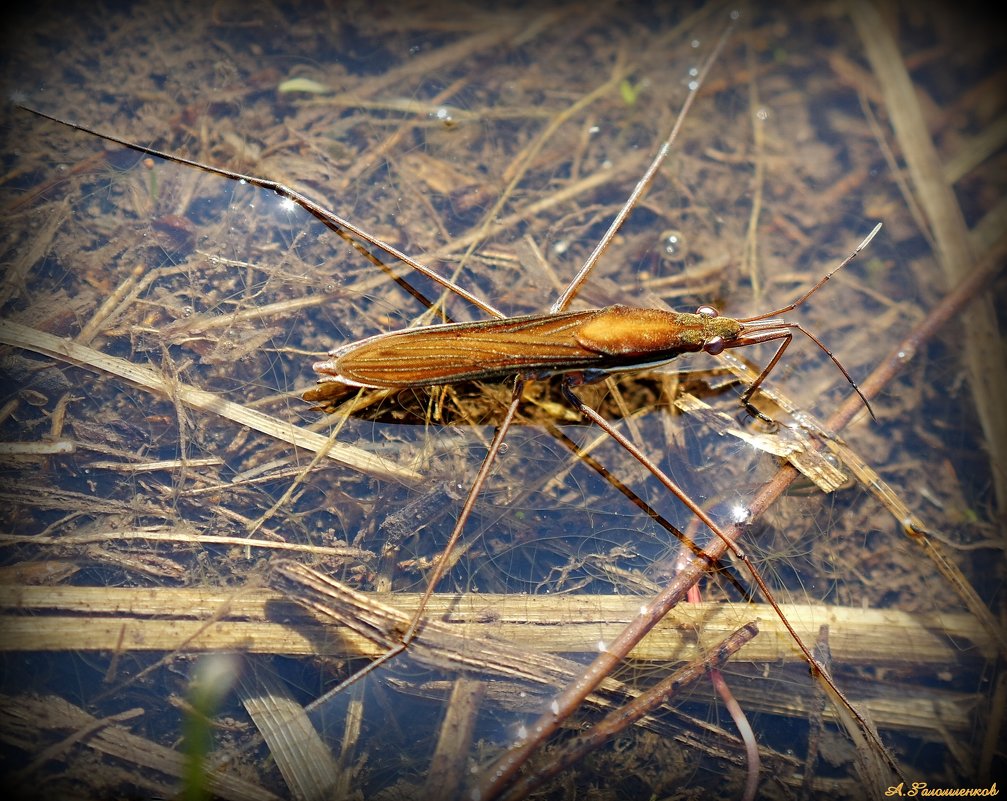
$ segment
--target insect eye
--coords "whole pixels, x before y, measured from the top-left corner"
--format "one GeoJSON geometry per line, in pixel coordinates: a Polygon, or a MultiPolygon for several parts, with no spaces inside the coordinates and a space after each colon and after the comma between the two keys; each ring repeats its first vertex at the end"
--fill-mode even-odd
{"type": "Polygon", "coordinates": [[[725,350],[725,342],[723,337],[719,336],[714,336],[704,344],[703,350],[709,354],[713,355],[717,355],[721,353],[725,350]]]}
{"type": "Polygon", "coordinates": [[[719,312],[711,306],[704,305],[697,308],[696,314],[708,318],[716,318],[719,316],[719,312]]]}

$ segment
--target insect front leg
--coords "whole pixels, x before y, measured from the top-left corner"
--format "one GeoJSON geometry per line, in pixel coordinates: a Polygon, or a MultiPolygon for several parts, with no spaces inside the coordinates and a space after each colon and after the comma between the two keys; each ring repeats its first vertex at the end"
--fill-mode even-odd
{"type": "Polygon", "coordinates": [[[775,421],[756,407],[750,402],[753,395],[761,385],[765,379],[774,368],[793,339],[793,335],[789,330],[759,341],[771,341],[777,339],[783,340],[773,356],[754,381],[741,395],[741,402],[750,415],[770,424],[775,424],[775,421]]]}

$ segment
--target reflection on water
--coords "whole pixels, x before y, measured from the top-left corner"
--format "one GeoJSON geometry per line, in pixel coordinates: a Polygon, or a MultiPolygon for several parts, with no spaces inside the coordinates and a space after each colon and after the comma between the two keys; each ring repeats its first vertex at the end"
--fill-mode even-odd
{"type": "MultiPolygon", "coordinates": [[[[506,384],[366,395],[335,437],[347,450],[314,459],[334,422],[299,397],[315,383],[310,365],[333,346],[413,324],[424,306],[336,234],[276,194],[112,146],[9,108],[6,116],[3,320],[89,348],[68,354],[22,342],[3,354],[4,489],[5,705],[5,764],[22,786],[86,787],[93,796],[176,793],[198,650],[243,653],[239,680],[214,719],[211,792],[224,796],[423,797],[468,780],[527,730],[565,684],[673,577],[681,533],[705,540],[692,515],[623,450],[572,412],[554,381],[533,383],[430,608],[425,640],[333,698],[325,693],[388,646],[316,618],[267,589],[277,559],[300,563],[393,609],[377,622],[395,642],[442,549],[511,392],[506,384]],[[156,387],[127,372],[130,365],[151,369],[156,387]],[[459,682],[459,662],[479,670],[459,682]],[[236,417],[223,400],[259,417],[236,417]]],[[[597,242],[671,124],[691,75],[723,24],[721,9],[567,7],[473,13],[472,9],[348,9],[319,16],[280,6],[220,6],[206,18],[151,4],[110,15],[95,9],[23,21],[6,72],[29,105],[154,146],[288,184],[513,314],[545,310],[597,242]]],[[[581,295],[585,304],[714,305],[739,318],[787,304],[843,258],[880,219],[886,226],[867,252],[791,316],[817,334],[860,382],[941,297],[932,252],[884,157],[892,142],[882,99],[850,20],[828,8],[749,15],[716,65],[664,169],[581,295]]],[[[878,424],[861,416],[842,437],[871,471],[828,496],[806,478],[746,529],[742,546],[811,646],[826,622],[837,684],[874,722],[908,778],[944,787],[982,786],[1000,765],[988,709],[995,642],[921,547],[903,534],[895,508],[909,509],[991,608],[1003,561],[988,459],[953,344],[927,347],[874,402],[878,424]]],[[[703,605],[679,609],[572,719],[569,737],[753,618],[763,631],[723,672],[754,728],[762,754],[761,795],[860,797],[854,749],[780,624],[731,557],[703,582],[703,605]]],[[[790,442],[743,414],[737,381],[716,359],[698,356],[670,369],[578,389],[724,526],[779,469],[766,443],[790,442]]],[[[663,798],[685,789],[740,797],[745,760],[733,723],[704,679],[547,785],[549,797],[663,798]]],[[[941,156],[951,161],[959,138],[979,135],[999,110],[988,40],[923,11],[901,22],[899,45],[928,98],[941,156]],[[935,77],[933,52],[954,52],[935,77]]],[[[813,344],[795,341],[768,381],[763,412],[786,425],[788,402],[825,420],[851,390],[813,344]]],[[[974,230],[1001,195],[996,170],[980,166],[955,179],[974,230]]],[[[735,354],[761,367],[773,356],[770,345],[735,354]]],[[[483,314],[449,297],[452,319],[478,319],[483,314]]],[[[410,274],[415,293],[436,299],[438,286],[410,274]]]]}

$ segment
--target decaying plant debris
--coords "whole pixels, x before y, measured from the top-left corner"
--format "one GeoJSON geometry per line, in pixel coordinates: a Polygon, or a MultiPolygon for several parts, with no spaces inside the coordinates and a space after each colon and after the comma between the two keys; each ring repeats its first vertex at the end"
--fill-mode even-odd
{"type": "MultiPolygon", "coordinates": [[[[302,711],[378,646],[314,618],[265,586],[270,561],[297,561],[397,610],[410,610],[490,436],[508,389],[470,385],[446,391],[369,395],[333,439],[330,420],[299,397],[314,381],[309,365],[333,345],[410,324],[423,308],[344,242],[265,192],[135,156],[9,109],[3,198],[2,367],[3,623],[5,674],[0,732],[7,771],[25,787],[86,788],[89,796],[176,793],[185,771],[183,738],[200,654],[239,652],[241,678],[215,712],[209,790],[223,797],[424,797],[435,752],[438,772],[458,769],[436,743],[440,717],[471,723],[473,744],[459,765],[487,764],[549,697],[526,676],[458,684],[454,666],[407,660],[309,714],[302,711]]],[[[562,7],[481,15],[444,8],[291,17],[277,7],[224,7],[201,20],[153,4],[116,18],[76,9],[73,23],[27,22],[9,64],[32,105],[139,141],[291,184],[373,232],[516,314],[547,307],[601,233],[670,124],[695,55],[692,37],[713,35],[724,11],[562,7]]],[[[962,258],[991,271],[1003,260],[1002,60],[989,33],[943,9],[901,11],[871,23],[871,8],[856,4],[750,15],[735,34],[689,120],[671,163],[613,248],[584,302],[665,303],[690,310],[703,301],[740,315],[786,303],[845,255],[879,219],[886,227],[862,260],[799,313],[860,380],[960,282],[962,258]],[[902,65],[921,114],[906,118],[902,65]],[[933,190],[935,168],[955,193],[933,190]]],[[[999,586],[1003,578],[1003,444],[989,409],[1004,368],[992,310],[1003,285],[993,277],[975,305],[915,356],[875,401],[880,423],[858,418],[824,458],[753,526],[743,542],[809,642],[827,622],[836,681],[867,711],[909,776],[939,786],[979,786],[997,776],[1003,695],[999,586]]],[[[528,666],[557,691],[572,658],[604,643],[673,574],[677,540],[563,444],[566,436],[680,529],[691,522],[630,459],[572,416],[553,386],[535,385],[432,615],[451,628],[442,644],[503,640],[509,647],[545,652],[528,666]]],[[[763,749],[765,798],[808,793],[860,797],[853,750],[827,713],[816,753],[806,754],[820,704],[792,648],[763,608],[743,603],[745,575],[728,564],[697,607],[677,609],[575,722],[585,725],[753,619],[761,632],[725,669],[763,749]]],[[[688,373],[638,374],[586,389],[606,416],[667,456],[664,464],[711,511],[725,518],[805,444],[744,424],[732,371],[710,359],[685,363],[688,373]]],[[[673,710],[655,713],[547,786],[548,797],[666,797],[688,789],[736,795],[743,779],[742,750],[712,691],[700,680],[673,710]]],[[[766,412],[786,421],[789,402],[825,420],[850,391],[819,352],[795,344],[770,382],[766,412]]]]}

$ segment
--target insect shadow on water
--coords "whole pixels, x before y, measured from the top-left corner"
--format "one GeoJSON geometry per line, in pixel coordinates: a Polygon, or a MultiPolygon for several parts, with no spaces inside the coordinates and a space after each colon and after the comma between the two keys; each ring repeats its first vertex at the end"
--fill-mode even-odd
{"type": "MultiPolygon", "coordinates": [[[[220,169],[141,146],[78,125],[71,126],[146,153],[193,166],[277,192],[302,206],[377,264],[381,261],[358,243],[362,241],[385,252],[497,319],[473,323],[452,323],[381,335],[337,349],[315,368],[334,384],[365,387],[394,387],[447,384],[464,379],[501,380],[511,377],[514,383],[510,401],[462,507],[443,554],[432,573],[419,606],[392,649],[342,685],[349,684],[409,647],[425,627],[424,608],[446,570],[449,555],[460,537],[518,410],[526,381],[551,373],[573,373],[562,386],[569,403],[619,443],[688,508],[716,536],[717,547],[692,545],[696,553],[690,569],[697,579],[727,549],[745,566],[767,602],[775,607],[817,678],[851,718],[870,747],[887,756],[876,734],[830,679],[829,673],[790,625],[758,570],[740,547],[688,494],[612,424],[581,400],[575,391],[578,382],[610,371],[658,364],[690,351],[717,355],[727,349],[779,340],[780,346],[741,397],[742,403],[759,416],[751,400],[780,359],[797,330],[809,337],[834,361],[855,390],[855,384],[830,351],[800,324],[774,318],[799,306],[867,245],[877,228],[842,263],[794,302],[768,313],[737,319],[722,317],[711,307],[703,306],[694,314],[676,314],[657,309],[634,309],[619,306],[583,311],[566,311],[573,298],[647,188],[667,154],[717,52],[713,53],[696,81],[669,137],[605,236],[549,313],[507,319],[496,308],[358,227],[324,209],[309,198],[279,183],[220,169]]],[[[613,644],[568,691],[560,694],[550,709],[522,741],[489,770],[477,794],[484,799],[500,794],[519,768],[527,754],[548,737],[627,653],[634,637],[638,639],[662,617],[669,600],[646,606],[632,634],[622,638],[618,649],[613,644]]],[[[276,569],[281,573],[290,568],[282,564],[276,569]]]]}

